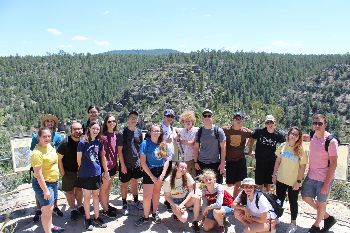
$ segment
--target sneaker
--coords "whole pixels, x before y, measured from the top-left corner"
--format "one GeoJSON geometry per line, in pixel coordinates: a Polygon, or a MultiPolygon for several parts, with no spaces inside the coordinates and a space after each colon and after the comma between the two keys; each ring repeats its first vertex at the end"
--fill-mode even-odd
{"type": "Polygon", "coordinates": [[[149,222],[149,218],[141,217],[135,222],[136,227],[137,226],[139,226],[145,223],[149,222]]]}
{"type": "Polygon", "coordinates": [[[224,226],[219,226],[218,229],[218,233],[222,233],[225,232],[224,226]]]}
{"type": "Polygon", "coordinates": [[[63,217],[63,213],[56,205],[53,209],[53,213],[58,216],[61,217],[63,217]]]}
{"type": "Polygon", "coordinates": [[[106,228],[107,226],[107,225],[101,217],[96,218],[98,219],[95,218],[93,222],[98,226],[102,228],[106,228]]]}
{"type": "Polygon", "coordinates": [[[107,217],[110,218],[116,218],[117,215],[116,212],[115,212],[110,209],[107,210],[109,211],[102,211],[102,214],[107,217]]]}
{"type": "Polygon", "coordinates": [[[179,221],[178,217],[174,214],[172,214],[173,219],[177,221],[179,221]]]}
{"type": "Polygon", "coordinates": [[[288,228],[287,227],[286,233],[293,233],[297,231],[297,226],[295,224],[291,223],[288,228]]]}
{"type": "Polygon", "coordinates": [[[117,212],[117,209],[114,207],[110,205],[108,205],[108,210],[112,211],[113,212],[117,212]]]}
{"type": "Polygon", "coordinates": [[[122,210],[123,215],[126,215],[124,216],[129,215],[129,209],[127,204],[125,205],[123,205],[122,210]]]}
{"type": "Polygon", "coordinates": [[[161,218],[159,216],[158,212],[154,213],[152,213],[152,216],[154,223],[158,224],[161,223],[161,218]]]}
{"type": "Polygon", "coordinates": [[[320,228],[313,225],[312,226],[308,231],[307,233],[319,233],[320,232],[320,228]]]}
{"type": "Polygon", "coordinates": [[[70,217],[70,219],[74,221],[78,220],[79,216],[79,211],[75,209],[74,208],[71,212],[70,217]]]}
{"type": "Polygon", "coordinates": [[[133,202],[133,206],[137,209],[139,210],[143,210],[143,205],[141,201],[136,201],[138,202],[133,202]]]}
{"type": "Polygon", "coordinates": [[[199,233],[200,232],[200,228],[198,222],[199,221],[193,221],[192,226],[193,229],[195,233],[199,233]]]}
{"type": "Polygon", "coordinates": [[[168,212],[171,213],[172,213],[172,208],[169,202],[165,201],[164,204],[166,207],[168,212]]]}
{"type": "Polygon", "coordinates": [[[33,222],[37,223],[37,221],[38,223],[41,217],[42,211],[39,209],[38,208],[35,212],[35,214],[33,218],[33,222]]]}
{"type": "Polygon", "coordinates": [[[63,232],[65,229],[61,227],[53,225],[51,229],[51,232],[60,233],[58,232],[63,232]]]}
{"type": "Polygon", "coordinates": [[[85,216],[85,213],[84,206],[82,206],[78,207],[78,209],[79,213],[83,216],[85,216]]]}
{"type": "Polygon", "coordinates": [[[93,226],[92,221],[91,219],[85,219],[85,227],[87,231],[92,231],[93,230],[93,226]]]}
{"type": "Polygon", "coordinates": [[[331,227],[337,222],[335,218],[332,216],[327,217],[329,218],[324,219],[324,228],[320,231],[323,232],[328,232],[331,227]]]}

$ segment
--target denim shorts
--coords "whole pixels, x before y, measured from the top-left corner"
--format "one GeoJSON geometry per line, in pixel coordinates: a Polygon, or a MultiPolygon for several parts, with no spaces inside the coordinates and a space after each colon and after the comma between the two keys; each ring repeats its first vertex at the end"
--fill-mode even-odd
{"type": "Polygon", "coordinates": [[[188,195],[188,193],[184,196],[186,197],[180,198],[173,198],[173,202],[177,205],[179,205],[185,200],[188,195]]]}
{"type": "Polygon", "coordinates": [[[36,178],[32,178],[32,187],[35,193],[35,195],[39,202],[41,206],[53,205],[54,204],[54,200],[57,199],[58,195],[58,182],[45,182],[48,189],[50,193],[50,197],[49,200],[44,199],[43,191],[40,186],[37,179],[36,178]]]}
{"type": "MultiPolygon", "coordinates": [[[[231,214],[233,214],[233,210],[234,212],[233,208],[232,208],[228,206],[223,206],[221,207],[225,209],[225,217],[231,214]]],[[[207,215],[206,217],[213,220],[215,219],[213,213],[213,209],[209,210],[207,215]]]]}
{"type": "MultiPolygon", "coordinates": [[[[304,181],[303,184],[301,192],[302,197],[303,196],[310,197],[315,199],[319,202],[326,202],[329,195],[329,192],[326,194],[321,194],[320,191],[324,183],[324,182],[311,179],[307,176],[304,181]]],[[[329,191],[333,182],[333,180],[332,180],[329,185],[329,191]]]]}

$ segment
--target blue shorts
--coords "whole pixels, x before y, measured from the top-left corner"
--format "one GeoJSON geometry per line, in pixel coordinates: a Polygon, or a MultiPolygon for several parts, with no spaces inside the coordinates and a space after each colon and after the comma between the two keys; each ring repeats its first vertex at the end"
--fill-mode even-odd
{"type": "Polygon", "coordinates": [[[45,182],[48,189],[50,193],[50,199],[48,200],[44,199],[43,191],[40,186],[37,179],[33,177],[32,182],[32,187],[35,193],[35,195],[39,202],[41,206],[54,205],[54,200],[57,199],[58,195],[58,182],[45,182]]]}
{"type": "MultiPolygon", "coordinates": [[[[307,176],[304,181],[302,186],[301,195],[304,196],[313,198],[319,202],[326,202],[329,195],[329,192],[326,194],[321,194],[320,191],[324,183],[324,182],[311,179],[307,176]]],[[[333,182],[333,180],[332,180],[329,185],[329,191],[333,182]]]]}
{"type": "MultiPolygon", "coordinates": [[[[234,212],[233,208],[232,208],[228,206],[223,206],[221,207],[225,209],[225,217],[231,214],[233,214],[233,210],[234,212]]],[[[213,209],[209,210],[207,215],[206,217],[210,219],[215,220],[213,213],[213,209]]]]}
{"type": "Polygon", "coordinates": [[[177,205],[179,205],[187,198],[188,194],[187,192],[185,196],[186,197],[180,198],[173,198],[173,202],[177,205]]]}

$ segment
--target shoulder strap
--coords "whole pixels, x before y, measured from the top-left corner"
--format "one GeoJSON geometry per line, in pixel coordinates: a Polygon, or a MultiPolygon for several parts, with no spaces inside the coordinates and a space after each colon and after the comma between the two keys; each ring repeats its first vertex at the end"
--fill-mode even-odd
{"type": "Polygon", "coordinates": [[[310,136],[310,141],[313,136],[314,136],[315,132],[313,129],[312,132],[311,130],[309,134],[310,136]]]}
{"type": "Polygon", "coordinates": [[[200,127],[198,131],[197,138],[197,143],[201,144],[200,143],[201,136],[203,128],[203,127],[200,127]]]}
{"type": "Polygon", "coordinates": [[[219,140],[219,127],[218,126],[214,126],[214,134],[217,140],[219,140]]]}
{"type": "Polygon", "coordinates": [[[255,203],[257,208],[259,209],[259,208],[258,204],[260,196],[259,193],[260,192],[259,190],[256,194],[256,198],[255,203]]]}
{"type": "Polygon", "coordinates": [[[123,130],[123,134],[122,132],[123,136],[123,144],[126,143],[127,139],[127,132],[126,131],[127,127],[126,126],[123,130]]]}

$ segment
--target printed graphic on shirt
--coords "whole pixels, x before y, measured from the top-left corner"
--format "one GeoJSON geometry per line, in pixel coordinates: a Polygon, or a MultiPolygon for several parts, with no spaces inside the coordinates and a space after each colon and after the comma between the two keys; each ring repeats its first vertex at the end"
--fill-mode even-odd
{"type": "Polygon", "coordinates": [[[135,143],[136,145],[135,140],[136,137],[138,139],[140,137],[139,133],[141,133],[137,130],[134,131],[134,136],[131,141],[131,147],[132,153],[132,157],[135,158],[136,162],[135,167],[141,167],[140,159],[139,158],[138,148],[136,148],[135,143]]]}
{"type": "Polygon", "coordinates": [[[230,135],[230,145],[234,147],[236,147],[240,146],[241,142],[241,135],[230,135]]]}
{"type": "Polygon", "coordinates": [[[275,147],[277,143],[278,142],[270,138],[268,138],[264,136],[263,136],[259,139],[262,144],[268,146],[275,147]]]}
{"type": "Polygon", "coordinates": [[[293,161],[298,161],[298,157],[294,155],[295,154],[290,151],[283,151],[280,155],[281,157],[286,158],[293,161]]]}

